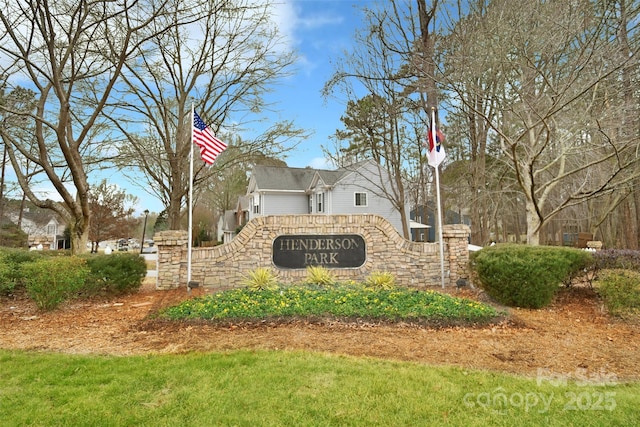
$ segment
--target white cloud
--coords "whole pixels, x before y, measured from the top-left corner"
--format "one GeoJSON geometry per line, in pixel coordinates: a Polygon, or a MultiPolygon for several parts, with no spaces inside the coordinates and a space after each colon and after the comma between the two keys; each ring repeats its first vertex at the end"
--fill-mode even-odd
{"type": "Polygon", "coordinates": [[[312,46],[317,50],[324,49],[327,45],[331,45],[332,33],[326,27],[336,28],[344,24],[344,16],[334,11],[328,11],[315,12],[311,11],[305,12],[302,6],[304,2],[293,0],[285,0],[274,3],[272,19],[282,36],[287,47],[298,52],[298,64],[308,76],[314,69],[318,68],[317,61],[310,57],[308,52],[304,52],[299,48],[304,45],[312,46]],[[318,37],[317,32],[322,32],[322,37],[318,37]]]}
{"type": "Polygon", "coordinates": [[[295,40],[296,40],[295,34],[298,21],[298,10],[294,6],[292,1],[277,1],[272,7],[272,19],[277,28],[280,33],[290,45],[296,44],[295,40]]]}
{"type": "Polygon", "coordinates": [[[311,160],[309,166],[314,169],[333,169],[334,165],[327,159],[323,157],[316,157],[312,159],[311,160]]]}

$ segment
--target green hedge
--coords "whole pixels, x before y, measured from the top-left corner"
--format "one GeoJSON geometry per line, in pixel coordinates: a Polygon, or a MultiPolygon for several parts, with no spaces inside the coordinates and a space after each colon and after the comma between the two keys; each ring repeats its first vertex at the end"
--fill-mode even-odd
{"type": "Polygon", "coordinates": [[[58,251],[30,251],[22,249],[10,249],[2,248],[0,252],[0,296],[8,296],[21,289],[26,290],[28,295],[34,300],[40,309],[50,310],[55,308],[64,301],[75,297],[112,296],[137,291],[141,286],[147,271],[146,260],[137,254],[123,254],[74,256],[58,251]]]}
{"type": "Polygon", "coordinates": [[[485,248],[470,255],[471,267],[482,288],[497,301],[505,305],[529,308],[540,308],[550,304],[560,285],[592,264],[593,260],[592,254],[575,248],[505,244],[485,248]]]}
{"type": "Polygon", "coordinates": [[[139,255],[134,253],[120,253],[107,255],[97,254],[88,256],[86,260],[91,272],[82,293],[89,295],[103,294],[110,295],[119,295],[138,290],[141,286],[147,272],[147,268],[145,259],[139,255]]]}
{"type": "Polygon", "coordinates": [[[13,249],[3,248],[0,252],[0,295],[9,295],[13,293],[18,289],[24,286],[24,275],[22,271],[22,265],[29,262],[32,262],[42,257],[40,252],[36,251],[30,251],[23,249],[13,249]]]}
{"type": "Polygon", "coordinates": [[[599,272],[597,282],[597,290],[609,312],[614,315],[622,315],[636,313],[640,311],[640,272],[624,269],[607,269],[599,272]]]}
{"type": "Polygon", "coordinates": [[[28,294],[34,301],[40,310],[51,310],[57,308],[61,303],[72,297],[82,288],[89,273],[85,260],[77,257],[44,257],[35,261],[22,264],[22,272],[28,294]]]}

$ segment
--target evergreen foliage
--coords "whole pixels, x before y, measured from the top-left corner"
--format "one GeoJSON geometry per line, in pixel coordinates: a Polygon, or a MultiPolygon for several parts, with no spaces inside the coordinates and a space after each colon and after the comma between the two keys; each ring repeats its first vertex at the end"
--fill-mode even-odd
{"type": "Polygon", "coordinates": [[[507,244],[488,247],[470,255],[472,269],[480,283],[490,296],[505,305],[529,308],[540,308],[548,305],[562,283],[589,267],[593,260],[591,253],[573,248],[507,244]]]}

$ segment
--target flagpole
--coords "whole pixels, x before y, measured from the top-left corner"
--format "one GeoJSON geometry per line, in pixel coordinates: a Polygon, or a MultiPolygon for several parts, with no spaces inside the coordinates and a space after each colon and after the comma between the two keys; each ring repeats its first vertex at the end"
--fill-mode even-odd
{"type": "MultiPolygon", "coordinates": [[[[438,220],[438,230],[439,238],[440,256],[441,278],[441,283],[443,290],[445,287],[444,259],[444,250],[442,228],[442,216],[440,195],[439,172],[439,164],[434,167],[435,171],[436,189],[437,202],[438,220]]],[[[431,127],[432,139],[435,145],[437,136],[436,131],[435,112],[435,108],[432,107],[431,127]]]]}
{"type": "Polygon", "coordinates": [[[193,221],[192,217],[193,203],[193,193],[194,157],[194,116],[194,105],[192,102],[191,115],[191,120],[190,127],[191,131],[190,144],[190,167],[189,190],[188,219],[188,243],[187,266],[187,291],[190,292],[191,290],[190,286],[191,278],[192,254],[192,227],[193,221]]]}

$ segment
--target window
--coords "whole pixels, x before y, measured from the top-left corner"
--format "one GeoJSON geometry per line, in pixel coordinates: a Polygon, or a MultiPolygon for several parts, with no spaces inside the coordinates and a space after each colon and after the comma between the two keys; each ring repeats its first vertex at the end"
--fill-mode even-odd
{"type": "Polygon", "coordinates": [[[324,193],[318,193],[316,194],[317,212],[319,213],[324,212],[324,193]]]}
{"type": "Polygon", "coordinates": [[[310,194],[308,197],[308,212],[309,214],[313,213],[313,195],[310,194]]]}
{"type": "Polygon", "coordinates": [[[254,214],[258,214],[260,213],[259,202],[259,196],[252,198],[253,212],[254,214]]]}
{"type": "Polygon", "coordinates": [[[355,193],[355,206],[367,207],[367,193],[357,193],[359,192],[355,193]]]}
{"type": "Polygon", "coordinates": [[[49,235],[53,235],[57,234],[57,228],[55,224],[51,224],[47,225],[47,234],[49,235]]]}

